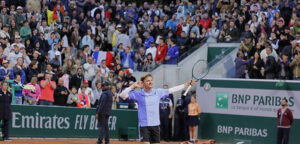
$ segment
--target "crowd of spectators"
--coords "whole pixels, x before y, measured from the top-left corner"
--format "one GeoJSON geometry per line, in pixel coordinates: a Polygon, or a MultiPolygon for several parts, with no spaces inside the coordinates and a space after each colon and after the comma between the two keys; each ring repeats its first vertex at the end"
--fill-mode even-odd
{"type": "Polygon", "coordinates": [[[32,90],[25,89],[16,93],[20,98],[15,102],[30,104],[49,104],[91,107],[95,106],[100,97],[102,83],[109,82],[115,94],[115,102],[120,101],[116,95],[136,80],[131,74],[135,71],[150,71],[159,64],[177,64],[178,58],[193,47],[205,40],[209,42],[224,42],[229,43],[242,41],[236,62],[236,77],[241,78],[299,79],[300,75],[300,57],[299,53],[300,37],[300,18],[300,3],[290,0],[276,1],[268,0],[262,1],[252,0],[199,0],[195,1],[179,0],[162,3],[162,1],[154,0],[153,3],[147,2],[142,3],[126,2],[119,0],[106,1],[102,0],[26,0],[2,0],[0,4],[0,65],[0,80],[13,80],[13,84],[24,85],[33,85],[32,90]]]}
{"type": "Polygon", "coordinates": [[[280,0],[272,1],[260,1],[252,0],[250,1],[243,1],[244,3],[240,7],[237,2],[232,5],[231,13],[225,13],[225,17],[234,17],[233,20],[229,20],[229,24],[223,24],[219,37],[219,41],[223,41],[227,39],[234,39],[238,38],[242,41],[235,61],[236,63],[236,70],[235,77],[238,78],[263,79],[267,79],[300,80],[300,30],[299,32],[300,24],[300,2],[289,0],[278,1],[280,0]],[[225,29],[228,32],[221,32],[225,29]],[[241,32],[240,35],[236,31],[241,32]]]}
{"type": "Polygon", "coordinates": [[[45,105],[52,105],[86,107],[95,107],[102,93],[101,85],[108,82],[112,86],[112,90],[115,95],[115,102],[131,103],[118,98],[118,94],[136,80],[131,74],[135,71],[150,71],[158,65],[163,64],[177,64],[179,56],[198,44],[208,36],[204,29],[209,29],[210,24],[205,22],[210,18],[207,12],[203,18],[199,9],[203,9],[203,4],[186,1],[178,1],[169,3],[165,5],[156,0],[150,3],[146,2],[139,4],[132,2],[126,3],[120,0],[114,0],[108,1],[97,0],[0,0],[0,65],[0,80],[10,80],[13,85],[19,85],[22,89],[16,89],[16,104],[45,105]]]}

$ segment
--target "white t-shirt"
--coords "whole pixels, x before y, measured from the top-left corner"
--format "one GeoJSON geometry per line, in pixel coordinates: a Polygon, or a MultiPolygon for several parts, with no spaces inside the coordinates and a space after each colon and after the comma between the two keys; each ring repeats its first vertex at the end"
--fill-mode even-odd
{"type": "Polygon", "coordinates": [[[151,52],[153,60],[155,60],[157,48],[155,47],[151,47],[146,50],[146,54],[147,56],[149,52],[150,54],[151,52]]]}

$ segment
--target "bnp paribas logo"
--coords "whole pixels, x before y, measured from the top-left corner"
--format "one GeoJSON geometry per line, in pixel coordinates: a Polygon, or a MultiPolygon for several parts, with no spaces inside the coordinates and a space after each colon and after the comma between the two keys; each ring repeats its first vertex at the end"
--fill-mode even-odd
{"type": "Polygon", "coordinates": [[[227,92],[216,92],[216,108],[223,109],[228,109],[228,103],[229,93],[227,92]]]}

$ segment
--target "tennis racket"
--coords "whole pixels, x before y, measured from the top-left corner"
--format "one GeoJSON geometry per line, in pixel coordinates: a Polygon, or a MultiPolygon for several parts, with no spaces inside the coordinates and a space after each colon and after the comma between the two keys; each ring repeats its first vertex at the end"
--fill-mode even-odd
{"type": "MultiPolygon", "coordinates": [[[[208,72],[209,72],[209,68],[208,65],[207,60],[202,59],[198,60],[193,66],[192,71],[192,78],[196,80],[194,81],[197,82],[206,76],[207,76],[208,72]]],[[[192,86],[193,85],[189,85],[187,89],[184,94],[185,97],[191,88],[192,86]]]]}

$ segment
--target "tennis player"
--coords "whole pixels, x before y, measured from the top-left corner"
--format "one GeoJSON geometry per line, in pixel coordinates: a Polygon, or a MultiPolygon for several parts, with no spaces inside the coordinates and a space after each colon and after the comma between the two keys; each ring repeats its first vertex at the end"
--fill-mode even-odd
{"type": "Polygon", "coordinates": [[[128,98],[137,102],[138,104],[138,115],[140,134],[140,140],[146,144],[155,144],[160,143],[160,129],[159,124],[160,126],[159,111],[159,102],[161,98],[166,97],[170,94],[173,93],[180,91],[186,88],[190,85],[194,85],[195,81],[192,80],[187,82],[184,84],[168,89],[153,89],[153,78],[151,74],[147,74],[141,78],[141,81],[136,82],[132,85],[124,90],[120,95],[121,98],[126,99],[128,98]],[[141,88],[141,90],[135,90],[135,88],[141,88]]]}

